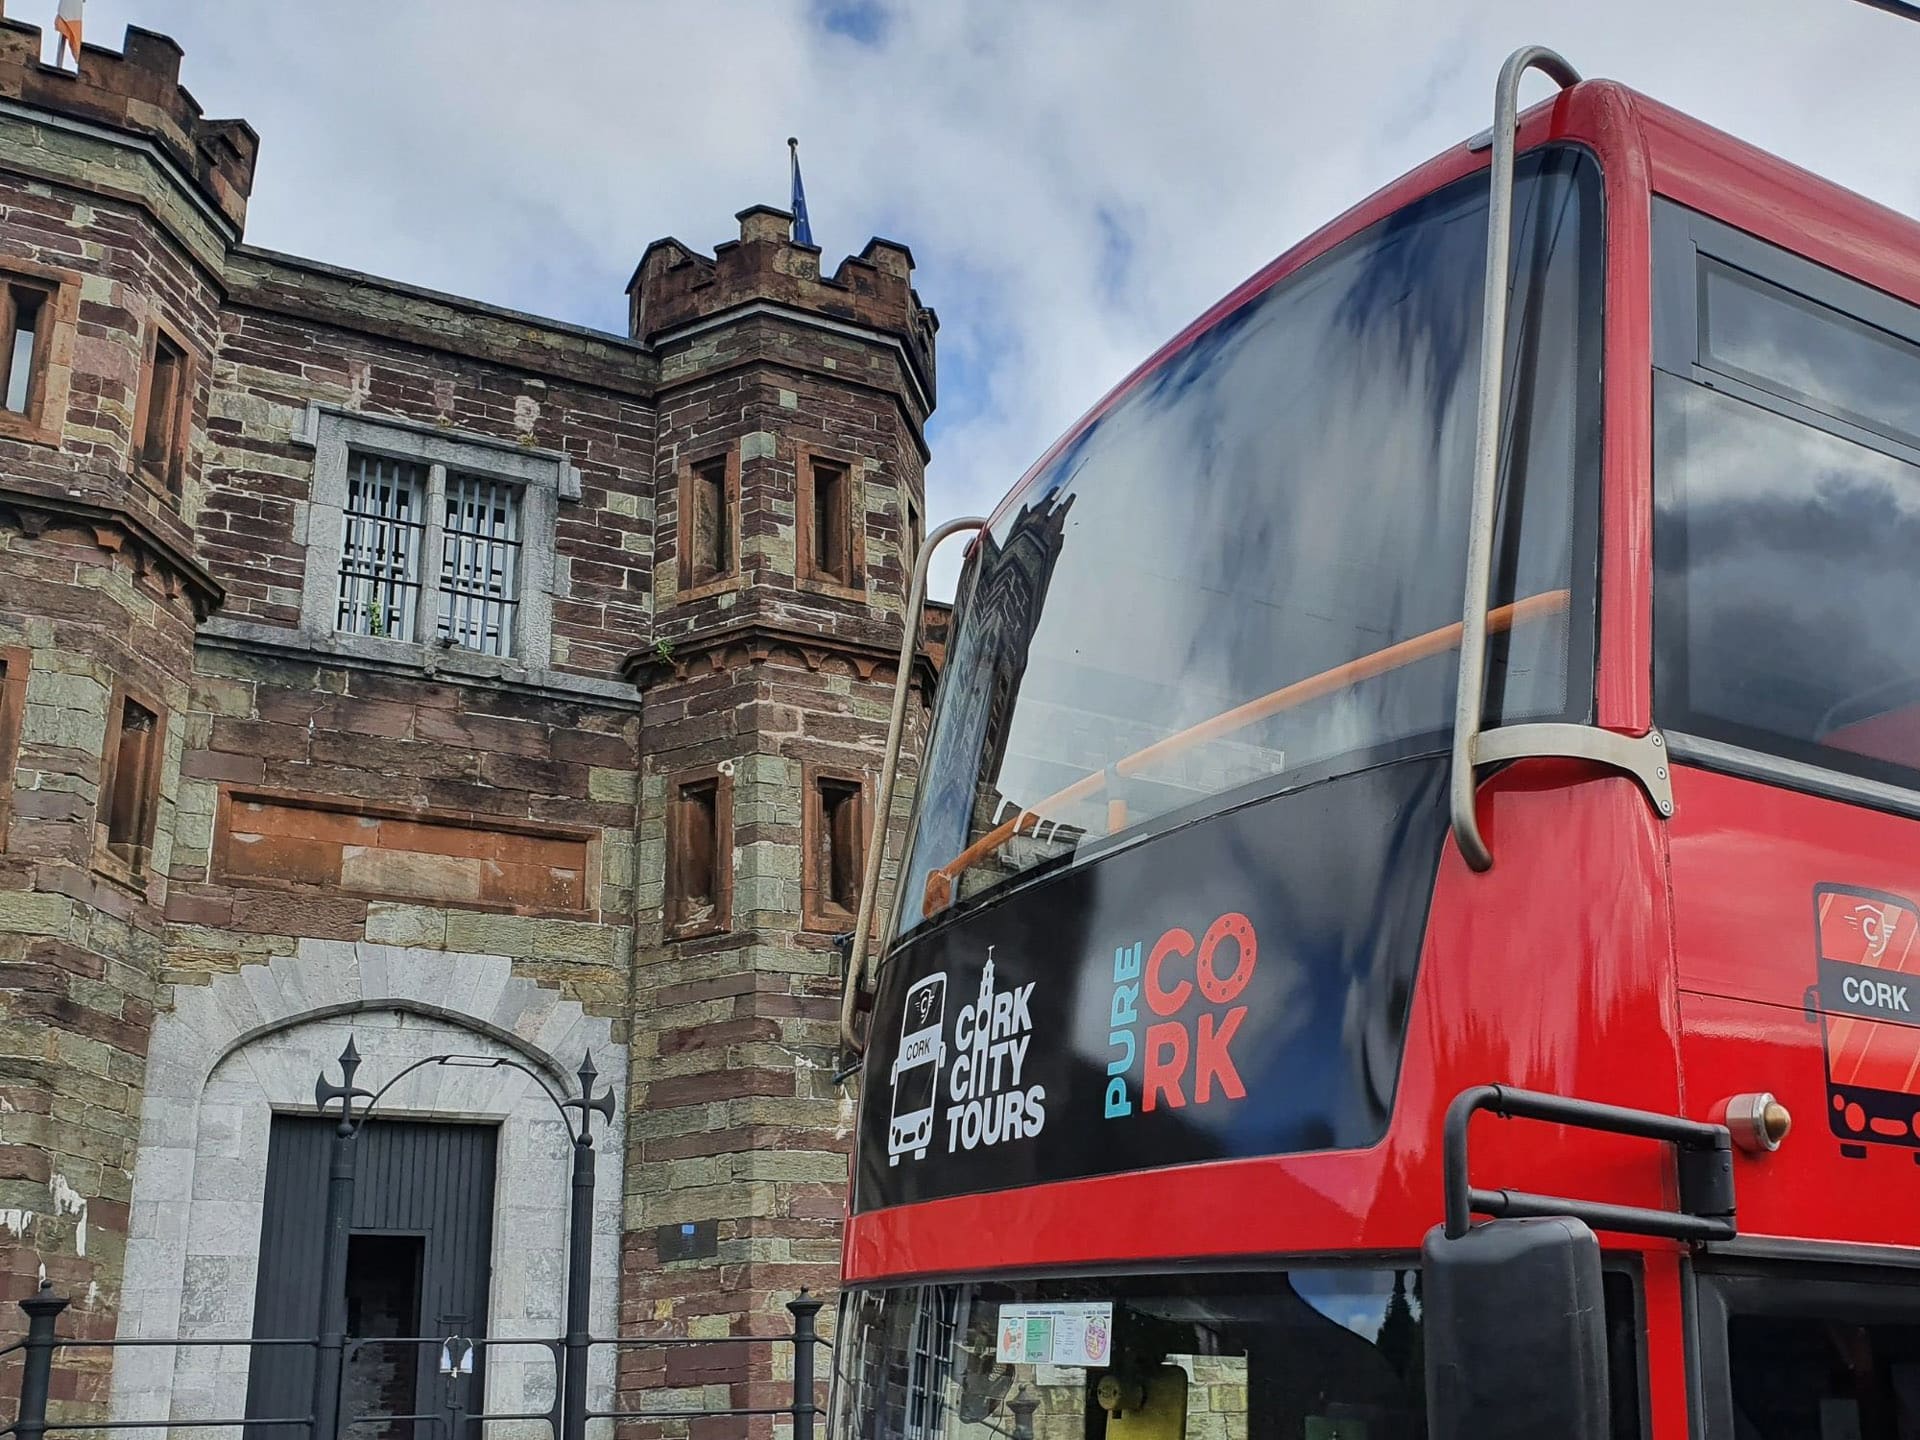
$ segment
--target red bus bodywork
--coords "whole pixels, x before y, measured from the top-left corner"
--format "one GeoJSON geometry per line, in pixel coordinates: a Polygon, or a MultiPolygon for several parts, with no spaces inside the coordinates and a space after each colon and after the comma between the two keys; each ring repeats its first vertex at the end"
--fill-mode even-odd
{"type": "MultiPolygon", "coordinates": [[[[1899,1094],[1920,1084],[1920,1031],[1872,1020],[1809,1017],[1819,960],[1895,964],[1842,951],[1820,920],[1815,898],[1880,897],[1889,923],[1911,937],[1920,890],[1920,821],[1681,764],[1672,777],[1677,813],[1663,821],[1631,778],[1581,761],[1525,760],[1481,784],[1480,821],[1496,864],[1474,874],[1450,841],[1438,869],[1389,1134],[1374,1147],[1152,1170],[946,1199],[851,1216],[843,1271],[847,1283],[1189,1259],[1416,1250],[1441,1211],[1441,1115],[1462,1088],[1493,1082],[1704,1120],[1732,1095],[1771,1090],[1799,1122],[1778,1153],[1735,1158],[1741,1239],[1902,1247],[1920,1243],[1908,1196],[1920,1193],[1920,1098],[1910,1102],[1901,1136],[1846,1129],[1851,1090],[1899,1094]]],[[[1652,465],[1650,201],[1658,194],[1908,301],[1920,303],[1920,225],[1616,85],[1586,81],[1521,117],[1520,150],[1557,139],[1587,146],[1601,162],[1606,209],[1605,386],[1596,717],[1600,726],[1638,736],[1652,727],[1652,465]]],[[[1474,1129],[1474,1183],[1670,1209],[1672,1166],[1651,1143],[1483,1117],[1474,1129]]],[[[1486,151],[1461,146],[1422,166],[1295,247],[1203,316],[1104,400],[1094,416],[1235,306],[1408,202],[1487,165],[1486,151]]],[[[1648,1402],[1655,1435],[1687,1433],[1679,1245],[1604,1235],[1608,1248],[1639,1251],[1644,1279],[1648,1402]]]]}

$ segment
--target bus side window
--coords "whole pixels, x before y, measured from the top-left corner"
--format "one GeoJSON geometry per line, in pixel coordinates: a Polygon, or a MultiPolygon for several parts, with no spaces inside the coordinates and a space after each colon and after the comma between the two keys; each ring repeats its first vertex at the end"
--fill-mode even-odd
{"type": "Polygon", "coordinates": [[[1728,1350],[1736,1440],[1785,1440],[1789,1437],[1843,1436],[1860,1440],[1902,1440],[1920,1433],[1920,1325],[1909,1323],[1873,1323],[1814,1316],[1735,1316],[1728,1325],[1728,1350]]]}
{"type": "Polygon", "coordinates": [[[1606,1321],[1611,1433],[1614,1440],[1640,1440],[1646,1433],[1642,1378],[1644,1321],[1637,1275],[1624,1270],[1608,1269],[1602,1277],[1606,1321]]]}
{"type": "Polygon", "coordinates": [[[1707,1362],[1708,1440],[1905,1440],[1920,1434],[1920,1288],[1911,1283],[1804,1282],[1777,1272],[1766,1276],[1712,1277],[1703,1288],[1701,1351],[1707,1362]],[[1716,1339],[1724,1345],[1724,1370],[1716,1353],[1716,1339]]]}

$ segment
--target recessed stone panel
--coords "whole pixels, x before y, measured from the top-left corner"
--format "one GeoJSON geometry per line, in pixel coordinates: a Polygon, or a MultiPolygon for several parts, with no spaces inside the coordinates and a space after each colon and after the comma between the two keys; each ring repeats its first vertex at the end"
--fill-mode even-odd
{"type": "Polygon", "coordinates": [[[318,887],[373,898],[540,913],[588,914],[594,907],[591,885],[595,839],[589,832],[522,822],[502,822],[461,813],[383,807],[339,798],[230,789],[221,795],[214,846],[217,873],[224,879],[318,887]]]}

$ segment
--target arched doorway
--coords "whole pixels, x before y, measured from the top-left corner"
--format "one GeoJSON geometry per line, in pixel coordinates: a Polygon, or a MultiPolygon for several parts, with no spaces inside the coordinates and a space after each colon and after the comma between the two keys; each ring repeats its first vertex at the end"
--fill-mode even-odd
{"type": "MultiPolygon", "coordinates": [[[[133,1203],[120,1333],[132,1337],[255,1335],[264,1243],[271,1248],[269,1191],[294,1184],[289,1172],[302,1116],[312,1116],[315,1077],[338,1072],[337,1058],[351,1033],[362,1058],[361,1081],[376,1086],[417,1060],[443,1053],[510,1058],[543,1074],[559,1090],[588,1050],[618,1097],[624,1091],[625,1053],[610,1043],[610,1025],[549,990],[513,976],[504,958],[305,940],[300,953],[176,992],[176,1009],[156,1022],[133,1203]]],[[[484,1202],[484,1263],[472,1257],[459,1263],[483,1270],[484,1313],[473,1330],[497,1339],[555,1337],[562,1325],[570,1143],[559,1118],[532,1078],[517,1069],[428,1066],[400,1082],[380,1104],[383,1118],[412,1125],[417,1140],[395,1146],[384,1175],[366,1178],[368,1202],[396,1217],[407,1194],[421,1188],[422,1140],[464,1135],[464,1166],[491,1166],[492,1193],[484,1202]]],[[[250,1366],[245,1348],[155,1347],[116,1353],[114,1418],[187,1420],[246,1414],[250,1366]]],[[[617,1137],[601,1149],[594,1243],[593,1329],[608,1334],[615,1328],[622,1147],[617,1137]]],[[[547,1350],[531,1346],[493,1351],[484,1376],[484,1405],[491,1411],[536,1412],[551,1401],[554,1367],[547,1350]]],[[[430,1227],[369,1223],[363,1265],[375,1279],[381,1230],[394,1238],[387,1260],[408,1248],[398,1237],[430,1227]]],[[[613,1380],[609,1354],[591,1378],[595,1406],[608,1404],[613,1380]]],[[[298,1313],[301,1296],[276,1295],[281,1316],[298,1313]]],[[[379,1304],[405,1306],[408,1296],[389,1292],[379,1304]]],[[[442,1318],[430,1307],[419,1316],[424,1327],[442,1318]]],[[[488,1440],[508,1435],[513,1427],[491,1426],[488,1440]]]]}

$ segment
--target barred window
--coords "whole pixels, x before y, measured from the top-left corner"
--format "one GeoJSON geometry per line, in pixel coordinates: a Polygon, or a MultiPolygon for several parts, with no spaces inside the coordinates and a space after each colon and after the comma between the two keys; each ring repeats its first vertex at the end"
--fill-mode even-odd
{"type": "Polygon", "coordinates": [[[451,667],[452,672],[494,676],[544,670],[554,661],[553,606],[566,574],[556,550],[558,505],[580,497],[580,475],[564,454],[418,424],[310,405],[305,426],[294,439],[315,449],[307,566],[301,592],[301,631],[321,649],[353,652],[402,664],[451,667]]]}
{"type": "Polygon", "coordinates": [[[426,487],[426,467],[354,450],[349,454],[343,542],[340,561],[336,629],[348,633],[404,640],[413,639],[421,584],[420,563],[426,487]]]}
{"type": "Polygon", "coordinates": [[[420,639],[423,628],[449,643],[492,656],[512,656],[520,589],[522,530],[520,486],[469,473],[447,472],[438,532],[439,567],[435,612],[421,623],[422,555],[433,548],[429,528],[430,499],[442,487],[430,467],[354,450],[349,457],[336,629],[344,632],[405,641],[420,639]]]}
{"type": "Polygon", "coordinates": [[[440,581],[439,635],[446,640],[487,655],[512,656],[521,567],[521,487],[482,476],[451,473],[447,474],[440,581]]]}

